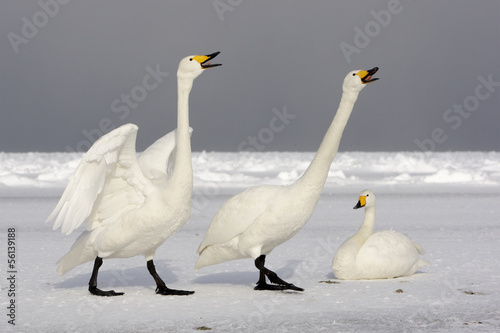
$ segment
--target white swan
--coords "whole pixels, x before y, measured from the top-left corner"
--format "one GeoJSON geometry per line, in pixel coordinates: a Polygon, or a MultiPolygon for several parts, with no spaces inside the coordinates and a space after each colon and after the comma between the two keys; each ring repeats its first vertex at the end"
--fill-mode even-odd
{"type": "Polygon", "coordinates": [[[256,267],[260,270],[260,277],[255,290],[282,290],[289,289],[301,291],[304,290],[282,280],[273,272],[265,267],[265,257],[277,246],[291,238],[303,227],[310,217],[318,200],[327,177],[330,166],[337,152],[342,134],[359,93],[367,83],[378,79],[371,78],[379,68],[376,67],[368,71],[352,71],[345,78],[343,84],[343,93],[338,110],[312,162],[304,174],[293,184],[286,186],[259,186],[250,188],[228,200],[219,210],[208,229],[205,236],[198,249],[199,257],[195,265],[196,270],[203,267],[237,259],[248,258],[254,258],[256,267]],[[266,283],[266,276],[268,277],[272,285],[266,283]]]}
{"type": "Polygon", "coordinates": [[[178,82],[178,111],[177,130],[169,133],[155,142],[137,160],[135,148],[136,135],[138,127],[132,124],[126,124],[101,137],[84,155],[72,178],[66,188],[59,202],[47,221],[55,219],[54,229],[61,228],[61,232],[68,234],[85,222],[86,230],[77,239],[69,252],[59,260],[58,272],[62,275],[76,266],[95,259],[93,272],[89,282],[89,290],[92,294],[102,296],[116,296],[124,293],[112,291],[103,291],[97,288],[97,276],[103,258],[127,258],[143,254],[147,262],[147,268],[157,284],[156,293],[164,295],[188,295],[195,292],[169,289],[158,275],[153,262],[156,250],[164,241],[186,223],[189,217],[192,192],[192,172],[190,134],[188,109],[189,95],[194,80],[204,69],[217,66],[209,63],[219,52],[204,56],[189,56],[180,61],[177,74],[178,82]]]}
{"type": "Polygon", "coordinates": [[[349,280],[362,279],[381,279],[399,277],[412,275],[419,269],[429,264],[426,260],[421,259],[420,255],[424,254],[423,248],[403,234],[392,230],[373,233],[375,214],[375,195],[369,190],[365,190],[360,193],[359,200],[354,209],[365,207],[365,214],[363,223],[357,232],[340,246],[333,259],[332,268],[336,278],[349,280]]]}

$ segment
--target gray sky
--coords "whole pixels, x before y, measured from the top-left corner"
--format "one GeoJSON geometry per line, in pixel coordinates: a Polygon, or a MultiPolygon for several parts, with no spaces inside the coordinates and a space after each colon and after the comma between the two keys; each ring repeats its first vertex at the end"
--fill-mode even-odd
{"type": "Polygon", "coordinates": [[[216,60],[224,66],[208,70],[196,79],[190,98],[190,121],[193,128],[192,146],[194,151],[228,151],[247,150],[278,151],[316,151],[334,115],[341,95],[341,82],[349,70],[379,67],[378,80],[361,91],[340,145],[341,151],[500,150],[500,2],[496,0],[483,1],[455,0],[431,1],[342,1],[187,0],[169,1],[96,0],[76,1],[62,0],[12,1],[0,2],[0,151],[59,151],[86,150],[92,141],[111,128],[130,122],[139,125],[138,151],[176,127],[176,71],[179,60],[186,55],[222,52],[216,60]]]}

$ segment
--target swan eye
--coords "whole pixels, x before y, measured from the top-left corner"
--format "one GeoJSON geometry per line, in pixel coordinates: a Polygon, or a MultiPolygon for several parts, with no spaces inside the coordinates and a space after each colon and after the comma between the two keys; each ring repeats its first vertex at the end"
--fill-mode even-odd
{"type": "Polygon", "coordinates": [[[351,74],[354,76],[356,76],[356,73],[351,74]]]}
{"type": "Polygon", "coordinates": [[[188,59],[191,61],[194,59],[192,58],[188,59]]]}
{"type": "Polygon", "coordinates": [[[366,197],[370,196],[368,195],[370,194],[366,194],[366,197]]]}

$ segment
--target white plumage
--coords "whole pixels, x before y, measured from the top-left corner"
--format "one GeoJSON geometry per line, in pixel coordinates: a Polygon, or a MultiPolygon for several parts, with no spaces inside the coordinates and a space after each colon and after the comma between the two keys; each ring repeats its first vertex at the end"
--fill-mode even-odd
{"type": "Polygon", "coordinates": [[[264,289],[279,290],[289,289],[302,291],[303,289],[281,280],[275,273],[264,267],[265,257],[277,246],[283,243],[295,235],[305,224],[309,219],[316,205],[327,177],[330,166],[337,152],[342,134],[359,93],[368,82],[376,81],[371,77],[379,68],[375,68],[368,71],[352,71],[345,78],[343,84],[343,95],[337,112],[312,162],[302,177],[292,184],[287,186],[273,186],[267,185],[250,188],[228,200],[219,210],[208,229],[205,236],[198,249],[199,257],[195,265],[195,269],[231,260],[246,258],[254,258],[256,267],[260,270],[260,278],[255,289],[260,290],[264,289]],[[269,286],[266,282],[266,276],[274,284],[269,286]]]}
{"type": "MultiPolygon", "coordinates": [[[[122,258],[150,254],[157,242],[148,243],[143,240],[146,233],[153,229],[163,230],[167,226],[174,233],[187,217],[182,215],[176,219],[161,215],[163,210],[175,214],[176,207],[162,207],[161,211],[157,208],[152,211],[161,216],[147,217],[152,222],[145,226],[141,226],[141,218],[155,201],[155,197],[160,195],[159,191],[170,188],[167,185],[168,177],[167,168],[168,162],[175,149],[175,130],[155,142],[137,160],[136,155],[135,144],[138,127],[133,124],[126,124],[99,138],[83,157],[56,207],[47,220],[49,221],[56,217],[53,227],[68,235],[85,222],[87,230],[81,234],[68,254],[59,260],[58,272],[62,275],[78,265],[93,260],[98,256],[102,258],[122,258]],[[155,151],[155,155],[148,153],[155,151]]],[[[181,207],[181,211],[187,211],[186,207],[181,207]]],[[[147,261],[153,257],[146,257],[147,261]]],[[[190,204],[185,202],[184,206],[190,204]]]]}
{"type": "Polygon", "coordinates": [[[97,289],[97,272],[102,263],[102,258],[125,258],[141,255],[145,257],[149,271],[157,283],[157,293],[168,295],[186,295],[192,292],[174,290],[168,289],[156,272],[153,262],[156,250],[163,242],[187,222],[190,215],[192,188],[192,174],[188,100],[194,79],[206,68],[217,66],[207,63],[220,52],[205,56],[189,56],[181,60],[177,73],[178,81],[178,114],[177,129],[160,138],[141,154],[137,160],[135,146],[138,127],[132,124],[125,124],[98,139],[83,157],[57,205],[47,221],[55,219],[54,228],[68,235],[85,222],[86,229],[77,239],[69,252],[58,261],[59,265],[58,271],[61,275],[81,264],[95,259],[94,269],[89,285],[89,292],[102,296],[113,296],[123,294],[97,289]]]}
{"type": "Polygon", "coordinates": [[[406,236],[398,232],[391,230],[373,233],[375,214],[375,195],[369,190],[365,190],[360,193],[358,204],[354,207],[355,209],[365,207],[365,214],[363,223],[357,232],[343,243],[337,251],[333,259],[332,268],[336,278],[348,280],[363,279],[381,279],[408,276],[413,274],[422,267],[430,264],[419,256],[425,253],[421,246],[406,236]]]}

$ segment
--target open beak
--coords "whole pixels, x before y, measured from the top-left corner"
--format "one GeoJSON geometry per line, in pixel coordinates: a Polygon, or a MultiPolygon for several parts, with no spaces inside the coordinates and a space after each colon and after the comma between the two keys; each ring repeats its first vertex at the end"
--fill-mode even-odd
{"type": "Polygon", "coordinates": [[[221,64],[211,64],[210,61],[216,57],[220,52],[219,51],[211,54],[207,55],[200,56],[200,55],[193,57],[194,60],[198,61],[203,69],[205,69],[213,67],[221,66],[221,64]]]}
{"type": "Polygon", "coordinates": [[[371,69],[366,71],[367,70],[362,70],[357,73],[358,76],[360,77],[363,84],[369,83],[375,81],[379,79],[371,77],[377,72],[379,68],[377,67],[375,67],[371,69]]]}

